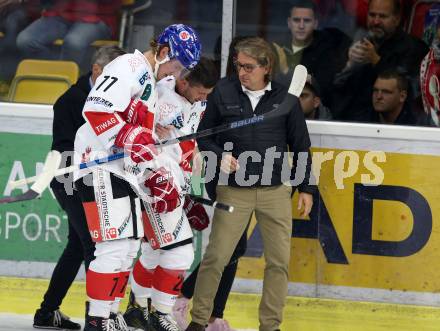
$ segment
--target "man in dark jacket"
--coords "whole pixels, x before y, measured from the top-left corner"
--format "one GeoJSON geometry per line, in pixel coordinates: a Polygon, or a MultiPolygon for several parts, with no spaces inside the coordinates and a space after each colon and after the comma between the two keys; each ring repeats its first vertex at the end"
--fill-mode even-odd
{"type": "MultiPolygon", "coordinates": [[[[33,326],[37,328],[80,330],[81,326],[73,322],[66,316],[59,311],[60,305],[76,276],[83,261],[84,261],[86,270],[94,257],[94,244],[91,239],[81,201],[77,193],[73,188],[72,174],[68,177],[61,176],[51,181],[51,188],[58,202],[68,217],[68,239],[67,244],[53,272],[48,289],[40,308],[35,313],[33,326]]],[[[115,58],[126,53],[121,49],[115,46],[98,48],[93,58],[92,72],[79,78],[76,84],[70,87],[54,104],[53,137],[52,150],[56,150],[62,153],[64,162],[69,166],[73,157],[74,141],[77,129],[84,123],[82,112],[85,101],[94,83],[104,67],[115,58]]]]}
{"type": "MultiPolygon", "coordinates": [[[[296,172],[288,167],[288,148],[297,155],[302,152],[309,157],[310,140],[304,118],[298,99],[295,106],[284,114],[253,126],[232,130],[198,140],[199,150],[212,152],[216,155],[220,169],[219,184],[216,189],[217,200],[235,206],[233,214],[215,210],[209,244],[200,267],[193,298],[192,321],[186,331],[195,331],[204,330],[212,312],[213,302],[222,273],[248,224],[251,214],[255,213],[262,235],[266,264],[262,298],[259,310],[260,330],[271,331],[279,329],[287,291],[292,229],[291,199],[292,187],[283,183],[293,178],[292,172],[296,172]]],[[[271,81],[275,57],[270,44],[260,38],[247,38],[236,45],[237,54],[235,64],[239,78],[225,78],[220,81],[208,98],[207,108],[198,130],[202,130],[233,121],[241,120],[271,111],[283,101],[288,90],[281,85],[271,81]]],[[[310,167],[309,162],[305,168],[305,180],[296,184],[300,191],[298,209],[302,210],[302,215],[308,215],[312,206],[312,193],[315,188],[309,185],[310,167]]],[[[208,173],[212,170],[208,159],[208,173]]]]}
{"type": "Polygon", "coordinates": [[[284,85],[288,86],[294,69],[297,64],[301,64],[305,66],[310,74],[314,76],[321,88],[321,97],[322,101],[325,105],[329,105],[332,99],[331,95],[333,82],[335,76],[344,66],[347,59],[347,51],[351,43],[351,39],[338,29],[333,28],[329,28],[322,30],[317,30],[318,26],[318,14],[316,4],[311,0],[295,0],[290,7],[288,12],[287,23],[290,33],[274,43],[275,48],[278,54],[280,69],[280,73],[275,79],[284,85]]]}
{"type": "Polygon", "coordinates": [[[435,126],[432,118],[425,113],[417,113],[412,110],[412,102],[408,79],[398,71],[390,69],[379,74],[374,84],[372,98],[373,109],[371,122],[384,124],[407,125],[430,126],[435,126]]]}
{"type": "Polygon", "coordinates": [[[428,46],[420,40],[405,33],[401,27],[401,7],[400,0],[370,0],[367,19],[368,33],[366,37],[354,43],[350,48],[348,54],[348,60],[344,69],[335,78],[333,101],[330,107],[336,120],[361,121],[370,121],[371,97],[373,86],[378,74],[388,69],[400,68],[409,74],[413,82],[417,82],[420,64],[423,58],[428,51],[428,46]]]}

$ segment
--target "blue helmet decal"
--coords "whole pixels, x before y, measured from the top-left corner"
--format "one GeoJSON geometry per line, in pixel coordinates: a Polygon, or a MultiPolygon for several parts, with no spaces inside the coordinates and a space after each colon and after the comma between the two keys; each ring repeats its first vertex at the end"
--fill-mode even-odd
{"type": "Polygon", "coordinates": [[[171,58],[176,58],[186,69],[193,69],[200,59],[202,46],[194,29],[187,25],[181,24],[173,24],[164,29],[164,30],[158,38],[157,42],[160,44],[168,44],[170,49],[169,56],[171,58]]]}

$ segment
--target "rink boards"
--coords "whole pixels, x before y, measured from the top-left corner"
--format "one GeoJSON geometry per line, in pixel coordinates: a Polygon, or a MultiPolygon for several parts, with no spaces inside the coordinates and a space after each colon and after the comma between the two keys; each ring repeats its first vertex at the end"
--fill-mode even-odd
{"type": "MultiPolygon", "coordinates": [[[[319,182],[319,193],[315,198],[315,207],[310,219],[300,220],[295,209],[297,196],[293,198],[292,206],[294,213],[291,254],[289,294],[304,296],[378,301],[438,306],[440,281],[437,276],[440,262],[439,217],[438,195],[440,160],[440,138],[437,129],[391,127],[321,122],[308,122],[314,154],[328,160],[321,164],[319,182]],[[382,151],[375,154],[370,151],[382,151]]],[[[36,277],[47,277],[62,249],[67,230],[65,217],[48,189],[39,200],[0,206],[0,245],[1,275],[36,277]]],[[[44,106],[0,104],[0,187],[2,195],[10,194],[7,179],[31,176],[40,168],[51,143],[51,108],[44,106]]],[[[250,229],[247,255],[239,264],[239,278],[235,285],[236,290],[258,293],[261,288],[264,262],[259,231],[254,220],[250,229]]],[[[12,194],[19,194],[22,190],[16,190],[12,194]]]]}

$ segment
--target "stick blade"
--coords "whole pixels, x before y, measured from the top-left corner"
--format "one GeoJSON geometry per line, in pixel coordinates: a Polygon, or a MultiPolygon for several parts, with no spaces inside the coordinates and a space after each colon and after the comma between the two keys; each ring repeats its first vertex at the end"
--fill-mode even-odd
{"type": "Polygon", "coordinates": [[[55,171],[58,169],[61,162],[61,154],[57,151],[53,150],[48,153],[45,161],[42,172],[36,181],[31,187],[30,189],[38,193],[38,194],[42,194],[44,190],[48,187],[55,175],[55,171]]]}
{"type": "Polygon", "coordinates": [[[31,189],[29,190],[23,194],[17,196],[13,196],[5,197],[0,199],[0,204],[12,203],[15,202],[31,200],[37,198],[40,194],[37,192],[31,189]]]}
{"type": "Polygon", "coordinates": [[[306,67],[302,65],[297,65],[295,68],[290,85],[288,91],[288,93],[298,97],[300,96],[307,80],[307,77],[308,73],[306,67]]]}

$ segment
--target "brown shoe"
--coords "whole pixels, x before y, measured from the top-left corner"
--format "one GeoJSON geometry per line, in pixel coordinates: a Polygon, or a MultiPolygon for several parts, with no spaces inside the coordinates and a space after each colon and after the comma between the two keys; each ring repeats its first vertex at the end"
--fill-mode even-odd
{"type": "Polygon", "coordinates": [[[205,326],[203,325],[201,325],[192,321],[188,326],[185,331],[205,331],[205,326]]]}

